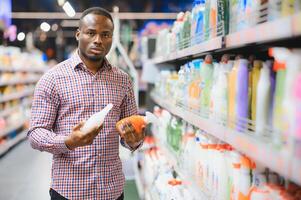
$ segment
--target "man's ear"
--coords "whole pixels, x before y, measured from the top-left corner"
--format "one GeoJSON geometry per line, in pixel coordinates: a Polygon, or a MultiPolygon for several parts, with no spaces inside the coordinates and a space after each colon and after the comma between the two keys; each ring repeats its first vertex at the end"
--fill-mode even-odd
{"type": "Polygon", "coordinates": [[[80,30],[78,28],[75,34],[76,40],[78,41],[79,40],[80,30]]]}

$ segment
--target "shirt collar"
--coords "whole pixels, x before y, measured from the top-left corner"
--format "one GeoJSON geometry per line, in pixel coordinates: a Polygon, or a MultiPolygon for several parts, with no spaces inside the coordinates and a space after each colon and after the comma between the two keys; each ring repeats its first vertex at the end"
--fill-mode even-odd
{"type": "MultiPolygon", "coordinates": [[[[81,59],[79,55],[78,50],[75,52],[74,53],[71,58],[73,63],[73,68],[75,69],[79,67],[84,67],[84,63],[81,59]]],[[[105,56],[102,68],[105,69],[111,70],[112,69],[112,65],[109,62],[105,56]]]]}

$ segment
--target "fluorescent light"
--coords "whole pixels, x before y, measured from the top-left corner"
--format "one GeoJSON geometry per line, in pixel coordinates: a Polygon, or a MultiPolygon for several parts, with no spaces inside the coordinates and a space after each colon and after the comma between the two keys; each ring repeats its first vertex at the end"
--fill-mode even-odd
{"type": "Polygon", "coordinates": [[[17,38],[19,41],[23,41],[25,38],[25,33],[24,32],[20,32],[19,34],[18,32],[17,38]]]}
{"type": "Polygon", "coordinates": [[[52,31],[57,31],[58,27],[58,25],[57,24],[53,24],[51,28],[52,31]]]}
{"type": "Polygon", "coordinates": [[[75,12],[75,11],[71,5],[67,0],[63,6],[63,8],[66,13],[69,17],[74,17],[76,13],[75,12]]]}
{"type": "Polygon", "coordinates": [[[49,31],[51,27],[50,26],[47,22],[43,22],[40,26],[40,27],[44,32],[48,32],[49,31]]]}
{"type": "Polygon", "coordinates": [[[59,6],[63,6],[65,2],[65,0],[57,0],[59,6]]]}

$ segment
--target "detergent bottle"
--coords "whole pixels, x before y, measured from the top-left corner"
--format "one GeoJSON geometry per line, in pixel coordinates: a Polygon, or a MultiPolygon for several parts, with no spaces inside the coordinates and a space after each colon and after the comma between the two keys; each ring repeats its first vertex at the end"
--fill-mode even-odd
{"type": "Polygon", "coordinates": [[[241,159],[241,164],[239,180],[239,191],[238,200],[249,200],[249,191],[251,188],[251,171],[254,167],[254,163],[247,157],[246,156],[242,156],[241,159]]]}
{"type": "Polygon", "coordinates": [[[286,69],[286,63],[287,59],[290,54],[289,50],[285,48],[273,48],[269,49],[269,56],[274,56],[275,60],[273,68],[274,71],[276,71],[276,82],[274,98],[273,119],[273,126],[275,134],[273,138],[274,142],[275,145],[279,147],[282,146],[283,142],[285,141],[283,133],[283,130],[285,130],[284,125],[283,119],[284,113],[283,101],[284,99],[285,82],[287,70],[286,69]]]}
{"type": "Polygon", "coordinates": [[[109,112],[112,108],[113,106],[114,105],[110,103],[104,108],[101,111],[94,114],[88,119],[80,130],[84,133],[89,133],[87,132],[92,131],[92,129],[96,127],[100,127],[103,123],[105,118],[109,112]]]}
{"type": "Polygon", "coordinates": [[[248,85],[249,81],[248,64],[248,60],[244,59],[240,59],[239,62],[237,71],[236,90],[237,91],[236,96],[236,109],[235,107],[236,117],[237,121],[236,128],[239,131],[244,131],[246,127],[246,123],[245,119],[249,118],[248,117],[248,94],[249,90],[248,85]]]}
{"type": "Polygon", "coordinates": [[[202,67],[201,68],[201,80],[202,78],[201,85],[201,90],[202,90],[201,95],[200,102],[201,100],[200,106],[201,104],[201,110],[207,111],[209,110],[210,102],[210,97],[212,85],[213,71],[212,57],[211,55],[207,55],[204,62],[202,67]]]}
{"type": "Polygon", "coordinates": [[[137,115],[133,115],[129,117],[122,119],[116,123],[116,128],[121,134],[123,131],[124,127],[128,122],[132,125],[134,129],[136,134],[143,134],[145,129],[146,125],[150,123],[154,123],[159,124],[159,121],[157,117],[153,114],[147,111],[145,116],[137,115]]]}
{"type": "Polygon", "coordinates": [[[297,106],[295,101],[293,101],[294,98],[292,94],[293,94],[292,90],[295,80],[296,82],[297,77],[301,72],[301,50],[297,50],[295,49],[290,52],[286,63],[287,67],[287,69],[284,89],[283,108],[283,113],[284,115],[282,120],[284,124],[283,131],[286,142],[287,141],[289,137],[289,144],[292,145],[294,139],[294,135],[296,134],[294,126],[296,117],[293,113],[297,110],[297,106]]]}
{"type": "Polygon", "coordinates": [[[236,113],[235,108],[236,102],[237,84],[236,86],[237,78],[237,73],[239,61],[237,60],[235,60],[232,68],[228,76],[228,125],[230,128],[234,128],[235,121],[236,117],[236,113]]]}
{"type": "Polygon", "coordinates": [[[256,110],[257,88],[260,75],[260,71],[262,67],[262,62],[259,60],[255,60],[253,65],[252,74],[251,92],[251,120],[254,121],[256,120],[256,110]]]}
{"type": "Polygon", "coordinates": [[[232,153],[231,151],[232,169],[232,184],[231,189],[230,200],[237,200],[239,199],[240,177],[241,160],[241,156],[238,152],[234,151],[232,153]]]}
{"type": "Polygon", "coordinates": [[[264,133],[265,128],[268,124],[269,118],[271,99],[271,95],[270,70],[268,66],[264,63],[263,62],[263,67],[260,71],[260,75],[257,88],[256,106],[256,110],[255,127],[256,134],[261,135],[264,133]]]}

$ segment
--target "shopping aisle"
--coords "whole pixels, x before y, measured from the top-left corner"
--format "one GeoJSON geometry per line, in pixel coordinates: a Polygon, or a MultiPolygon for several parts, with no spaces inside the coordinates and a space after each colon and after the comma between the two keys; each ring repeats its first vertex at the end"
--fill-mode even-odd
{"type": "Polygon", "coordinates": [[[10,151],[3,157],[0,160],[0,199],[7,200],[22,200],[26,199],[31,200],[45,200],[50,198],[48,193],[50,181],[51,161],[52,158],[50,154],[43,152],[36,151],[31,148],[27,140],[25,140],[18,145],[10,151]]]}
{"type": "MultiPolygon", "coordinates": [[[[49,198],[48,192],[49,188],[50,181],[51,163],[52,156],[50,154],[33,150],[27,140],[25,140],[18,145],[1,158],[0,159],[0,200],[48,200],[49,198]]],[[[139,200],[138,194],[135,183],[131,178],[126,174],[129,180],[126,181],[125,190],[125,200],[139,200]]],[[[123,171],[126,173],[132,173],[131,166],[127,164],[122,164],[126,169],[123,171]]]]}

